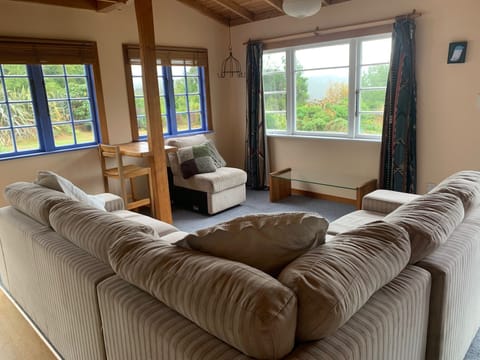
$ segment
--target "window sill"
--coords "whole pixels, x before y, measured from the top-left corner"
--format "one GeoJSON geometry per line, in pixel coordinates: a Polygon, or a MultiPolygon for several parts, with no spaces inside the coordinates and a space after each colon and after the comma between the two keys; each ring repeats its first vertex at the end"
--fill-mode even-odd
{"type": "Polygon", "coordinates": [[[272,133],[267,133],[267,137],[278,138],[306,139],[313,140],[320,140],[345,141],[362,142],[366,142],[381,143],[381,137],[377,138],[358,138],[346,137],[334,136],[300,135],[296,134],[292,135],[288,134],[272,133]]]}
{"type": "Polygon", "coordinates": [[[26,158],[32,157],[45,156],[62,153],[74,151],[84,150],[96,148],[98,147],[98,144],[94,144],[92,145],[88,145],[84,146],[65,149],[58,150],[47,152],[40,152],[21,154],[17,154],[10,156],[8,156],[0,157],[0,161],[21,159],[26,158]]]}

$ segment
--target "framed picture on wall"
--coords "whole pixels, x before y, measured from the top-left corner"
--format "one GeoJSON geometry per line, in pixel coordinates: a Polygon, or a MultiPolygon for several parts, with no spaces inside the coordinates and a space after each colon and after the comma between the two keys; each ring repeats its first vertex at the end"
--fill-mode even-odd
{"type": "Polygon", "coordinates": [[[450,64],[464,63],[465,61],[467,48],[467,44],[466,40],[461,42],[451,42],[449,45],[448,58],[447,63],[450,64]]]}

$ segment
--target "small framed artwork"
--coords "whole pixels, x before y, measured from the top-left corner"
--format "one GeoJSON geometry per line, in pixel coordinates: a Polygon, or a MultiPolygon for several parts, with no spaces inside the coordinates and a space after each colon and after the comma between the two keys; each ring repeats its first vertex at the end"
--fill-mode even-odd
{"type": "Polygon", "coordinates": [[[448,58],[447,63],[449,64],[453,64],[464,63],[466,58],[467,44],[466,40],[461,42],[453,42],[449,44],[448,58]]]}

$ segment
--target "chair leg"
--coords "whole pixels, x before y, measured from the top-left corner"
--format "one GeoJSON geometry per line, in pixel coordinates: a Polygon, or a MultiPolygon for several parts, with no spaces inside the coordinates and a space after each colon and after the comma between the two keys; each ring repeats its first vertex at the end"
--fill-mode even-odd
{"type": "Polygon", "coordinates": [[[134,184],[134,180],[133,178],[129,178],[130,186],[132,201],[133,202],[137,200],[137,196],[136,196],[134,184]]]}
{"type": "Polygon", "coordinates": [[[152,217],[156,217],[155,208],[154,194],[153,185],[153,181],[151,172],[149,172],[147,176],[148,180],[149,188],[150,206],[151,214],[152,217]]]}
{"type": "Polygon", "coordinates": [[[109,190],[109,183],[108,178],[107,176],[103,176],[104,188],[106,193],[107,192],[108,194],[109,190]]]}
{"type": "Polygon", "coordinates": [[[124,179],[120,179],[121,195],[123,199],[125,204],[125,208],[128,209],[128,205],[129,201],[128,196],[125,185],[125,181],[124,179]]]}

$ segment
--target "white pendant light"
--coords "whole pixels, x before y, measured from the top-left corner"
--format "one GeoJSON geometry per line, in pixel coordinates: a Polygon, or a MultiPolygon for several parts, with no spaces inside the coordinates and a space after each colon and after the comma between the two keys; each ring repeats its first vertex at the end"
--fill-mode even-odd
{"type": "Polygon", "coordinates": [[[321,9],[322,4],[321,0],[283,0],[283,9],[286,15],[298,18],[302,18],[314,15],[321,9]]]}

